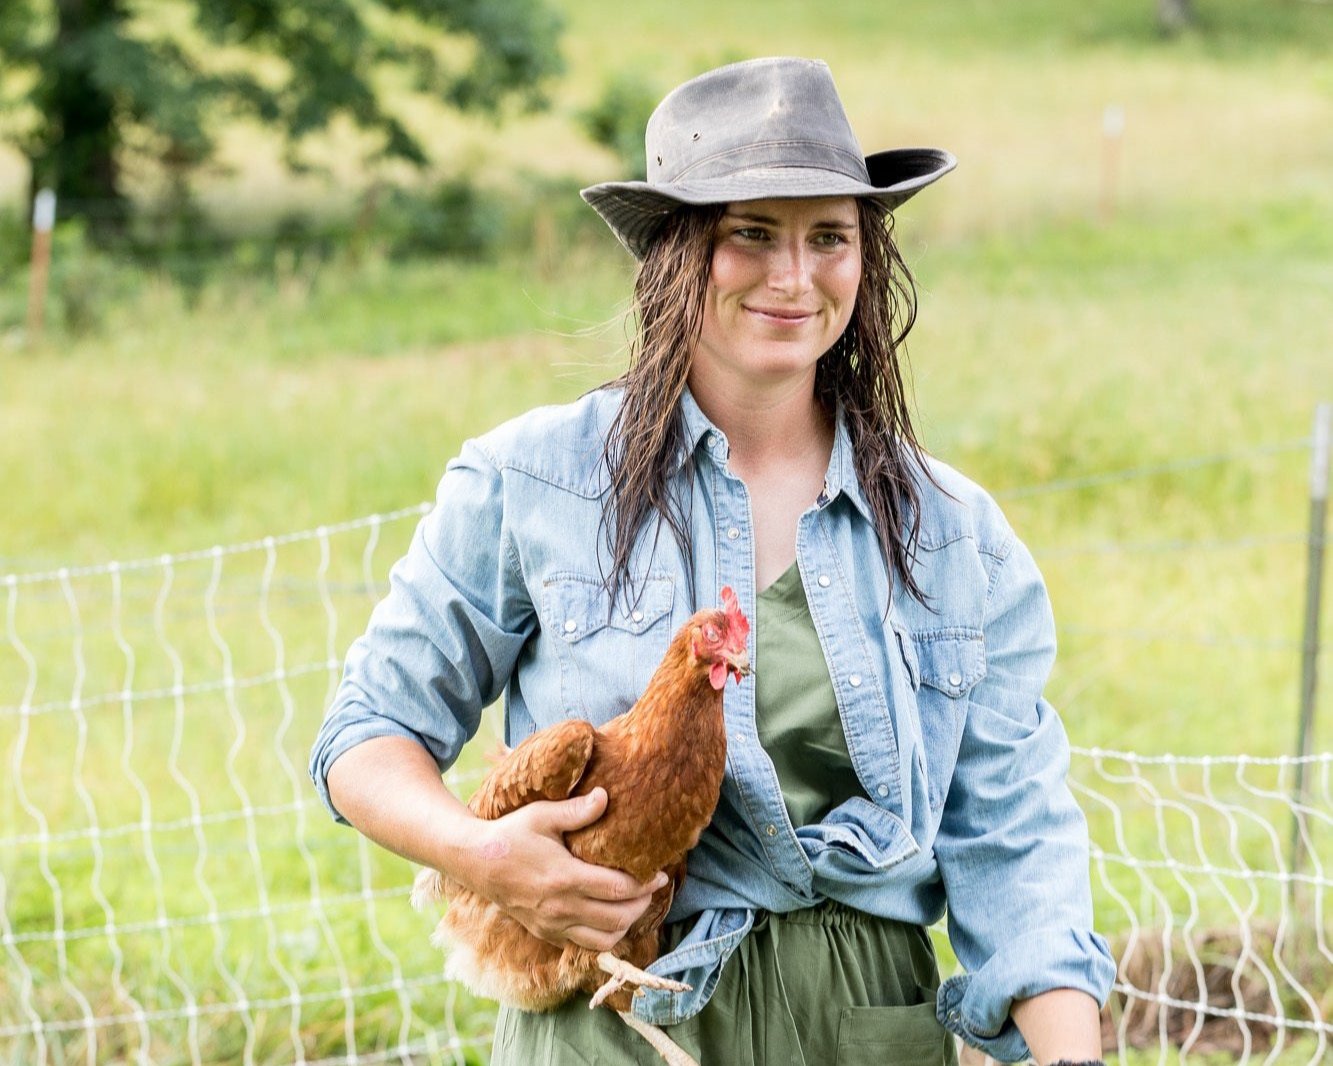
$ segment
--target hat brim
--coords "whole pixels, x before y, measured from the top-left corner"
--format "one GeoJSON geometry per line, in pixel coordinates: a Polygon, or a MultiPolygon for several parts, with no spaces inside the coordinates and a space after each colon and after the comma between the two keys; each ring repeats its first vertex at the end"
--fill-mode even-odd
{"type": "Polygon", "coordinates": [[[606,182],[581,190],[581,197],[592,206],[636,259],[642,259],[668,216],[683,204],[698,205],[778,198],[814,198],[830,196],[871,197],[893,209],[956,167],[956,158],[946,150],[930,148],[904,148],[879,152],[866,158],[869,184],[839,172],[807,167],[752,168],[732,175],[659,184],[642,181],[606,182]]]}

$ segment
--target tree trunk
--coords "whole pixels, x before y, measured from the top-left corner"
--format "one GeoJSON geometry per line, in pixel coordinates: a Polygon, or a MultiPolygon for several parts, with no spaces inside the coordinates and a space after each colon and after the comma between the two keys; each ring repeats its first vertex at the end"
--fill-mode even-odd
{"type": "Polygon", "coordinates": [[[1195,14],[1192,0],[1157,0],[1158,23],[1163,32],[1169,35],[1174,35],[1193,26],[1195,22],[1195,14]]]}
{"type": "Polygon", "coordinates": [[[125,18],[124,0],[56,0],[57,31],[44,66],[43,82],[37,95],[45,120],[42,150],[34,160],[34,184],[52,186],[60,197],[63,216],[85,216],[94,235],[104,238],[122,229],[128,205],[119,184],[120,176],[116,157],[120,144],[114,98],[95,75],[107,42],[118,36],[125,18]]]}

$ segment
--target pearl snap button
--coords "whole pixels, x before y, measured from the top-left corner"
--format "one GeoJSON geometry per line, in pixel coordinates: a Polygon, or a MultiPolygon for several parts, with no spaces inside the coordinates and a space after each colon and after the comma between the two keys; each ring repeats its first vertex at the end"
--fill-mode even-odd
{"type": "Polygon", "coordinates": [[[880,785],[877,789],[877,794],[882,797],[887,797],[889,790],[886,785],[880,785]]]}
{"type": "Polygon", "coordinates": [[[822,574],[817,577],[817,582],[820,587],[826,588],[830,586],[831,582],[830,578],[826,575],[822,574]]]}
{"type": "Polygon", "coordinates": [[[772,837],[776,835],[777,831],[776,826],[770,823],[766,828],[766,832],[768,836],[772,837]]]}
{"type": "Polygon", "coordinates": [[[643,612],[640,610],[636,610],[632,612],[632,618],[634,622],[640,622],[643,620],[644,616],[643,612]]]}
{"type": "Polygon", "coordinates": [[[960,686],[962,682],[962,675],[956,671],[949,674],[948,681],[951,686],[956,687],[960,686]]]}
{"type": "Polygon", "coordinates": [[[566,633],[573,633],[577,628],[577,622],[572,619],[568,619],[563,623],[563,628],[566,633]]]}
{"type": "Polygon", "coordinates": [[[853,687],[859,687],[863,681],[859,674],[852,674],[849,678],[849,684],[853,687]]]}
{"type": "Polygon", "coordinates": [[[733,526],[727,530],[727,537],[732,540],[736,539],[740,536],[740,532],[738,528],[733,526]]]}

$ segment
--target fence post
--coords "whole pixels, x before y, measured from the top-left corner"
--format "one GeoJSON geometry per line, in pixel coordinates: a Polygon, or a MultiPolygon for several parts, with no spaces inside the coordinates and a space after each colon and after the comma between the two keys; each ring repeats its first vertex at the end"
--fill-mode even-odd
{"type": "Polygon", "coordinates": [[[1102,127],[1101,187],[1100,194],[1099,212],[1102,223],[1110,223],[1116,212],[1119,198],[1120,158],[1126,122],[1124,106],[1117,104],[1111,104],[1104,107],[1102,127]]]}
{"type": "Polygon", "coordinates": [[[56,194],[51,189],[42,189],[36,194],[33,207],[33,236],[27,321],[27,336],[30,344],[35,344],[40,338],[44,328],[46,299],[51,255],[51,244],[56,212],[56,194]]]}
{"type": "MultiPolygon", "coordinates": [[[[1315,415],[1310,487],[1310,507],[1306,599],[1303,639],[1299,729],[1296,754],[1298,758],[1311,756],[1314,746],[1314,717],[1315,713],[1326,512],[1328,498],[1331,438],[1333,434],[1333,404],[1323,402],[1317,406],[1315,415]]],[[[1297,762],[1295,769],[1291,874],[1297,874],[1304,855],[1305,839],[1302,833],[1303,820],[1300,809],[1307,802],[1307,762],[1297,762]]]]}

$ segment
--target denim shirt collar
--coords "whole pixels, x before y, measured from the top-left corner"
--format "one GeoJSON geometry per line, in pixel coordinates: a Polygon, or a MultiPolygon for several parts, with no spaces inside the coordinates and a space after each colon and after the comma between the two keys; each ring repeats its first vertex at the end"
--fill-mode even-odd
{"type": "MultiPolygon", "coordinates": [[[[842,402],[838,401],[835,416],[835,437],[825,481],[823,505],[842,495],[846,496],[866,520],[873,524],[874,518],[856,475],[853,448],[842,402]]],[[[685,431],[683,444],[676,469],[684,465],[686,459],[695,455],[701,444],[709,444],[713,450],[713,458],[720,463],[725,462],[729,455],[729,443],[724,432],[713,423],[701,409],[687,384],[682,393],[680,407],[685,431]]]]}
{"type": "Polygon", "coordinates": [[[729,450],[729,445],[723,432],[714,425],[702,411],[687,384],[683,390],[680,402],[680,412],[684,427],[684,438],[674,471],[678,471],[694,454],[710,433],[715,434],[715,439],[720,442],[721,457],[725,458],[729,450]]]}

